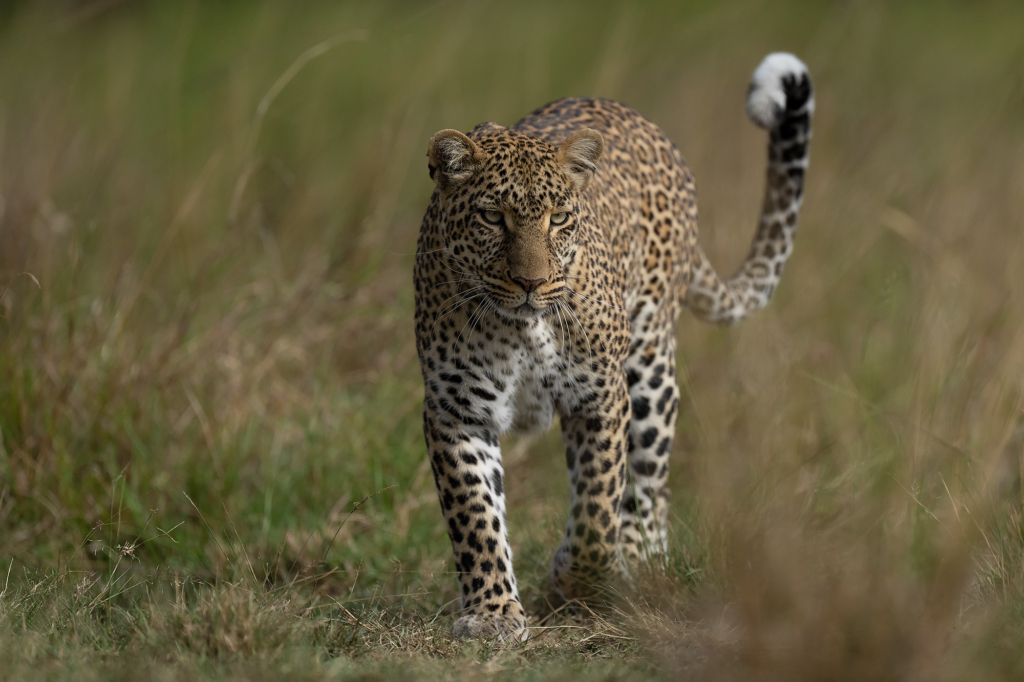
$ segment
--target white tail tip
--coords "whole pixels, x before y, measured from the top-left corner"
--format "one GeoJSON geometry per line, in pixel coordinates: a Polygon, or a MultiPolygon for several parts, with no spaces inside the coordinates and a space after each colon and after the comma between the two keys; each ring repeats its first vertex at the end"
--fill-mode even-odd
{"type": "MultiPolygon", "coordinates": [[[[787,91],[784,80],[787,76],[791,77],[793,83],[798,83],[805,78],[809,84],[809,73],[805,64],[793,54],[779,52],[767,55],[754,72],[751,81],[746,107],[749,118],[758,126],[771,130],[779,124],[787,107],[787,91]]],[[[809,96],[807,101],[808,113],[813,112],[813,96],[809,96]]]]}

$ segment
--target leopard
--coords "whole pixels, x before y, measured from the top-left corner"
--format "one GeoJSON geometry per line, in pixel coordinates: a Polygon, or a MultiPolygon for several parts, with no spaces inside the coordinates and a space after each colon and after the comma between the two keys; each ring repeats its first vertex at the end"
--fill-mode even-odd
{"type": "Polygon", "coordinates": [[[550,564],[551,593],[564,601],[586,600],[610,580],[629,580],[639,562],[664,557],[668,550],[668,470],[680,405],[674,325],[683,306],[701,320],[728,326],[745,319],[770,302],[792,250],[803,194],[815,98],[806,64],[790,53],[771,53],[754,70],[746,100],[748,118],[768,132],[767,178],[759,220],[746,260],[730,278],[720,277],[697,242],[698,220],[695,180],[678,149],[659,127],[628,106],[608,99],[567,98],[543,106],[508,128],[488,121],[465,133],[447,128],[431,136],[426,157],[434,188],[420,227],[414,270],[416,344],[424,382],[423,432],[459,584],[460,610],[450,632],[458,638],[490,638],[513,644],[530,638],[527,614],[519,595],[509,539],[500,438],[509,431],[542,432],[559,416],[571,499],[563,538],[550,564]]]}

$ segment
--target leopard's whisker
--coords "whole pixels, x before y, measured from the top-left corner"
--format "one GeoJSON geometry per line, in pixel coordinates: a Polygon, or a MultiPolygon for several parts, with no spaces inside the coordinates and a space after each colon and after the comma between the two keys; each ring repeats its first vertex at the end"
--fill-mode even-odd
{"type": "Polygon", "coordinates": [[[478,308],[476,316],[476,320],[470,328],[470,335],[467,344],[471,343],[473,334],[477,328],[478,329],[484,315],[492,305],[493,301],[489,299],[485,301],[482,309],[478,308]]]}
{"type": "Polygon", "coordinates": [[[628,312],[625,307],[617,305],[609,301],[602,299],[588,297],[576,291],[569,287],[565,287],[569,293],[577,296],[589,303],[592,309],[597,303],[601,303],[624,312],[628,312]]]}
{"type": "Polygon", "coordinates": [[[471,288],[465,291],[457,291],[454,295],[450,296],[439,306],[438,305],[439,314],[446,309],[445,307],[448,301],[457,296],[464,296],[475,291],[486,288],[486,287],[482,285],[475,287],[471,288]]]}
{"type": "Polygon", "coordinates": [[[486,292],[482,292],[461,299],[453,306],[448,309],[448,311],[443,314],[439,314],[435,319],[430,331],[432,334],[438,321],[445,316],[452,314],[457,309],[466,303],[482,296],[486,296],[486,292]]]}
{"type": "Polygon", "coordinates": [[[434,283],[425,288],[428,290],[434,287],[446,284],[458,283],[459,284],[465,283],[476,284],[485,284],[481,279],[470,279],[463,277],[450,280],[446,280],[434,283]]]}
{"type": "Polygon", "coordinates": [[[448,308],[446,314],[452,313],[460,307],[466,303],[482,296],[485,295],[485,292],[473,294],[472,296],[468,295],[469,291],[465,294],[454,304],[448,308]]]}
{"type": "Polygon", "coordinates": [[[560,355],[564,355],[565,345],[565,330],[564,321],[560,310],[561,302],[556,299],[555,302],[555,311],[557,316],[558,316],[561,333],[561,338],[560,355]]]}
{"type": "Polygon", "coordinates": [[[566,306],[565,309],[568,314],[575,320],[580,329],[583,333],[585,340],[587,344],[588,352],[590,359],[593,359],[593,354],[592,350],[587,333],[583,325],[579,319],[569,306],[566,306]]]}
{"type": "MultiPolygon", "coordinates": [[[[467,276],[472,276],[471,273],[468,273],[456,270],[449,265],[442,259],[435,255],[434,257],[445,267],[454,273],[467,276]]],[[[453,259],[460,262],[464,267],[468,267],[468,265],[460,261],[456,257],[452,256],[453,259]]]]}
{"type": "MultiPolygon", "coordinates": [[[[485,304],[489,304],[489,300],[485,300],[481,303],[478,303],[476,308],[472,314],[469,317],[457,336],[461,340],[463,340],[463,334],[465,331],[467,326],[470,326],[477,314],[481,312],[481,306],[485,304]]],[[[466,340],[467,346],[468,344],[468,340],[466,340]]],[[[470,327],[470,328],[472,332],[472,327],[470,327]]]]}

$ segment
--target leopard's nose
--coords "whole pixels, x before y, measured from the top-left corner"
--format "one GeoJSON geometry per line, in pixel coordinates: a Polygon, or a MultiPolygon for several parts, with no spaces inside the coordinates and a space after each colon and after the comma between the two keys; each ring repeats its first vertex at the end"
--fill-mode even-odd
{"type": "Polygon", "coordinates": [[[521,286],[526,293],[531,293],[546,281],[545,279],[532,279],[528,280],[520,277],[513,277],[512,280],[521,286]]]}

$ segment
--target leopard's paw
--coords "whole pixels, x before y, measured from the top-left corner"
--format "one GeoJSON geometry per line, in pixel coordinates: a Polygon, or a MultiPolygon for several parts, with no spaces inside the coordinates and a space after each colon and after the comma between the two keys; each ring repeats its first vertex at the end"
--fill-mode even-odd
{"type": "Polygon", "coordinates": [[[629,583],[629,572],[620,549],[615,548],[603,554],[593,553],[589,561],[584,562],[574,558],[568,546],[563,546],[554,555],[551,562],[550,583],[555,600],[567,603],[572,601],[597,602],[605,600],[608,595],[607,588],[616,583],[629,583]]]}
{"type": "Polygon", "coordinates": [[[502,642],[512,644],[526,641],[529,637],[529,630],[525,616],[520,606],[517,613],[508,615],[490,614],[468,614],[461,617],[454,624],[451,631],[454,636],[461,639],[470,638],[496,638],[502,642]]]}

